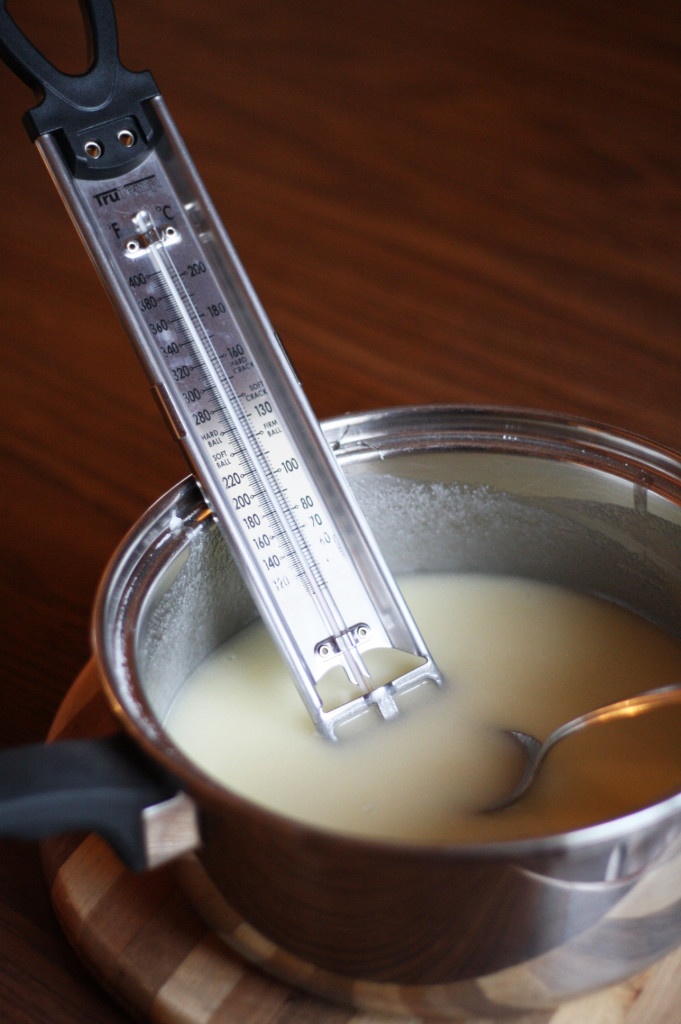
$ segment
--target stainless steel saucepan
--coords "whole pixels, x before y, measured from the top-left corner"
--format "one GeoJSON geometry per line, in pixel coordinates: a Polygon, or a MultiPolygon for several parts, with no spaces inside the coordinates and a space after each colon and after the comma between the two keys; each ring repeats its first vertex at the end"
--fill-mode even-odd
{"type": "MultiPolygon", "coordinates": [[[[373,841],[302,825],[247,801],[208,778],[177,749],[163,730],[165,713],[188,676],[216,647],[255,617],[254,605],[191,478],[164,496],[130,532],[106,572],[95,607],[94,642],[109,701],[121,725],[121,736],[74,746],[59,743],[60,772],[45,768],[53,792],[45,797],[18,793],[20,764],[37,752],[11,751],[15,766],[1,769],[5,830],[36,837],[49,831],[86,827],[98,830],[137,868],[176,857],[178,878],[212,925],[239,951],[273,972],[322,994],[376,1009],[435,1017],[475,1014],[489,1018],[551,1005],[634,974],[681,943],[681,792],[633,814],[574,832],[508,842],[442,847],[373,841]],[[52,808],[48,824],[31,820],[27,805],[52,808]],[[64,780],[70,780],[75,801],[62,794],[64,780]]],[[[681,637],[681,462],[677,455],[635,437],[569,418],[516,410],[438,406],[391,409],[327,421],[325,429],[392,570],[502,573],[549,581],[612,599],[681,637]]]]}

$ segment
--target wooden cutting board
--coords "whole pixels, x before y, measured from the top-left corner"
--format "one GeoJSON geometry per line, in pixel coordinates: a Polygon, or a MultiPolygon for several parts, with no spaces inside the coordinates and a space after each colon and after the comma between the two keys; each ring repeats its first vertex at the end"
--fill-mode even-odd
{"type": "MultiPolygon", "coordinates": [[[[141,875],[128,871],[102,841],[93,836],[71,836],[43,843],[43,858],[55,910],[69,940],[92,973],[117,1001],[138,1020],[155,1024],[390,1024],[397,1024],[397,1019],[336,1006],[277,981],[239,959],[204,924],[178,888],[169,869],[141,875]]],[[[519,1024],[681,1024],[681,950],[632,980],[554,1009],[512,1018],[519,1024]]],[[[101,692],[96,665],[92,661],[78,678],[60,708],[49,739],[99,735],[116,729],[101,692]]],[[[466,1024],[492,1024],[486,1019],[465,1017],[466,1024]]],[[[410,1017],[407,1024],[420,1024],[420,1018],[410,1017]]]]}

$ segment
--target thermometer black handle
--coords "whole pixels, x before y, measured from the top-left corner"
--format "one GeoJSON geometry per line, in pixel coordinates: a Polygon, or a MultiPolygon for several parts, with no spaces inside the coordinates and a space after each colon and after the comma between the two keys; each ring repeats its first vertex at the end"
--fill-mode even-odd
{"type": "Polygon", "coordinates": [[[156,141],[158,129],[147,102],[160,92],[150,72],[130,72],[119,60],[116,20],[111,0],[83,0],[82,10],[91,56],[90,68],[81,75],[69,75],[58,70],[27,38],[8,13],[5,0],[0,0],[0,58],[33,90],[41,101],[24,115],[23,122],[32,140],[41,135],[52,134],[58,140],[72,172],[77,177],[106,178],[115,177],[139,163],[156,141]]]}

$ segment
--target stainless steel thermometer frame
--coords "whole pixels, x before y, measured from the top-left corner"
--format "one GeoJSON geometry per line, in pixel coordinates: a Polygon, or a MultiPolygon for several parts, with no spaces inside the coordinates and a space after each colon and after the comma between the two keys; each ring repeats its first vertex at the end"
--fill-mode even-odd
{"type": "Polygon", "coordinates": [[[86,75],[65,76],[46,61],[19,30],[0,1],[0,55],[43,99],[24,119],[87,250],[138,353],[166,419],[194,469],[207,502],[233,550],[262,617],[278,645],[317,729],[328,738],[337,738],[337,725],[375,707],[385,719],[397,715],[396,694],[429,681],[441,684],[441,677],[357,506],[282,347],[250,283],[149,72],[131,73],[119,63],[115,18],[110,0],[86,0],[87,26],[92,35],[94,61],[86,75]],[[365,664],[366,650],[390,647],[413,656],[411,668],[377,686],[365,664]],[[337,706],[325,707],[317,684],[335,665],[341,665],[359,695],[337,706]]]}

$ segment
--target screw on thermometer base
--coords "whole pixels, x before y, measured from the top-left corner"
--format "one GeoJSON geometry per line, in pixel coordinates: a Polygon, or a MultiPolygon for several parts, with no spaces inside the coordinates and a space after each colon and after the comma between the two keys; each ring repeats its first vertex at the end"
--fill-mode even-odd
{"type": "Polygon", "coordinates": [[[338,636],[330,636],[319,642],[316,647],[316,653],[323,659],[327,659],[340,653],[344,645],[356,647],[360,642],[364,642],[370,636],[370,630],[368,625],[364,623],[359,623],[344,630],[344,633],[338,636]]]}

